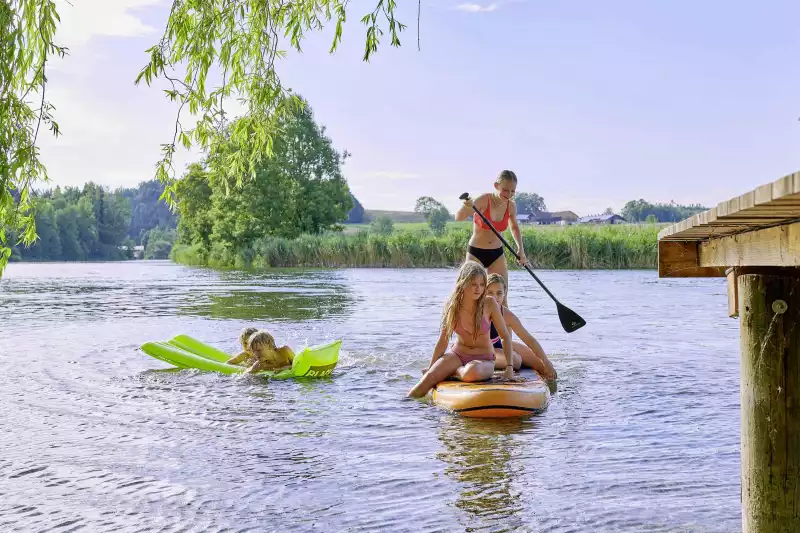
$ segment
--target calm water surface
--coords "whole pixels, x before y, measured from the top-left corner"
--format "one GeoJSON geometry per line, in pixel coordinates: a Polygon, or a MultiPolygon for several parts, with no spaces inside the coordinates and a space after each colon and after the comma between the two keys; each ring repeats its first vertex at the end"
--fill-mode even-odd
{"type": "Polygon", "coordinates": [[[521,531],[740,532],[738,322],[727,317],[724,280],[659,280],[655,272],[540,272],[540,277],[564,303],[579,312],[589,324],[571,335],[562,331],[552,303],[525,272],[512,272],[510,304],[548,351],[560,375],[559,387],[546,413],[522,422],[460,419],[424,402],[404,399],[433,350],[441,305],[456,278],[454,270],[359,269],[257,273],[223,272],[178,266],[166,261],[92,264],[11,264],[0,284],[0,356],[5,364],[0,379],[0,531],[175,532],[238,531],[521,531]],[[240,329],[250,324],[270,329],[278,341],[300,347],[340,338],[344,341],[340,363],[331,380],[275,382],[184,370],[177,373],[137,349],[142,343],[186,333],[233,352],[240,329]]]}

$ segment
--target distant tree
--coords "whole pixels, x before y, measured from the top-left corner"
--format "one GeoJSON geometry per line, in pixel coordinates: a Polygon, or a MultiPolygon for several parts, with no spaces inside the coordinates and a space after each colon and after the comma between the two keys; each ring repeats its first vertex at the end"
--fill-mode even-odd
{"type": "Polygon", "coordinates": [[[172,243],[162,240],[155,240],[149,242],[144,255],[144,259],[168,259],[172,247],[172,243]]]}
{"type": "Polygon", "coordinates": [[[364,222],[365,213],[362,205],[351,193],[351,197],[353,202],[353,207],[348,214],[347,223],[360,223],[364,222]]]}
{"type": "Polygon", "coordinates": [[[649,214],[646,218],[645,221],[646,223],[653,224],[657,223],[658,221],[657,217],[653,214],[649,214]]]}
{"type": "Polygon", "coordinates": [[[421,214],[427,218],[437,209],[444,208],[443,204],[431,197],[427,196],[422,196],[417,199],[415,206],[414,211],[421,214]]]}
{"type": "Polygon", "coordinates": [[[613,209],[611,207],[607,207],[604,212],[603,214],[606,215],[613,215],[614,213],[613,209]]]}
{"type": "Polygon", "coordinates": [[[443,204],[429,196],[424,196],[417,199],[415,207],[415,212],[419,213],[424,215],[433,233],[437,235],[443,234],[446,228],[447,222],[452,219],[450,212],[443,204]]]}
{"type": "Polygon", "coordinates": [[[630,201],[626,203],[621,214],[630,222],[637,222],[645,221],[649,215],[654,215],[659,222],[676,222],[692,216],[707,209],[699,204],[692,204],[687,206],[678,204],[671,202],[668,204],[663,203],[653,204],[642,199],[630,201]]]}
{"type": "Polygon", "coordinates": [[[131,214],[127,235],[141,244],[146,244],[141,241],[144,233],[156,227],[169,228],[176,228],[178,221],[177,213],[172,212],[165,201],[161,197],[164,191],[164,185],[155,179],[139,183],[138,187],[118,189],[116,194],[129,200],[130,204],[131,214]]]}
{"type": "Polygon", "coordinates": [[[543,212],[548,211],[544,199],[544,198],[534,193],[527,193],[524,192],[515,194],[514,199],[519,214],[531,214],[538,211],[543,212]]]}
{"type": "Polygon", "coordinates": [[[199,243],[205,251],[211,250],[211,235],[214,222],[210,212],[212,190],[208,180],[208,173],[200,163],[191,163],[187,171],[177,183],[175,188],[178,208],[180,215],[178,227],[178,241],[185,244],[199,243]]]}
{"type": "Polygon", "coordinates": [[[442,207],[433,211],[428,218],[428,222],[432,232],[437,236],[444,234],[447,224],[452,218],[449,212],[446,208],[442,207]]]}
{"type": "Polygon", "coordinates": [[[394,228],[393,225],[393,221],[388,216],[382,215],[375,218],[370,224],[370,231],[376,234],[381,235],[388,235],[392,233],[394,228]]]}

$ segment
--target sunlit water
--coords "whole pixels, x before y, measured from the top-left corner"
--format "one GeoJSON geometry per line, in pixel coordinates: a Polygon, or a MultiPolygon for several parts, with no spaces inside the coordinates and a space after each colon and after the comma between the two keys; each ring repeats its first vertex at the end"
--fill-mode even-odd
{"type": "Polygon", "coordinates": [[[525,272],[512,272],[510,304],[550,353],[561,379],[547,412],[522,422],[461,419],[423,401],[403,399],[433,350],[441,305],[456,277],[451,269],[412,270],[368,269],[243,273],[181,267],[165,261],[93,264],[11,264],[0,284],[0,448],[0,531],[181,532],[208,531],[533,531],[728,532],[740,530],[739,469],[738,323],[727,317],[725,287],[721,280],[660,280],[654,271],[540,272],[540,277],[561,300],[588,320],[587,327],[569,335],[562,331],[552,303],[525,272]],[[341,360],[331,380],[273,382],[190,371],[164,372],[169,367],[137,350],[142,343],[186,333],[233,352],[240,329],[248,325],[267,327],[279,340],[297,347],[342,338],[341,360]]]}

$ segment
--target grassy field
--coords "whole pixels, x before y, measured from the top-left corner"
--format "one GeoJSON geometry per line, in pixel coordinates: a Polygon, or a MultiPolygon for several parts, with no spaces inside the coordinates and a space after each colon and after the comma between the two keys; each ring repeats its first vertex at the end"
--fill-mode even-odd
{"type": "MultiPolygon", "coordinates": [[[[309,267],[396,267],[400,268],[457,266],[463,261],[470,234],[469,223],[453,222],[443,236],[434,236],[424,223],[397,223],[391,235],[378,235],[370,232],[367,225],[354,225],[345,233],[331,233],[320,235],[304,235],[294,240],[272,237],[261,239],[250,247],[240,250],[227,249],[217,246],[206,252],[195,246],[190,247],[178,245],[173,249],[173,259],[180,263],[230,268],[309,267]]],[[[663,225],[636,225],[582,226],[531,226],[522,228],[526,253],[534,268],[561,269],[604,269],[657,268],[657,233],[663,225]]],[[[509,253],[505,252],[510,266],[515,265],[509,253]]],[[[510,231],[506,237],[511,240],[510,231]]]]}
{"type": "Polygon", "coordinates": [[[369,220],[373,220],[380,216],[386,216],[397,223],[402,223],[425,222],[425,218],[422,214],[411,211],[400,211],[378,210],[365,210],[364,213],[365,217],[369,220]]]}
{"type": "MultiPolygon", "coordinates": [[[[394,222],[394,231],[429,231],[429,227],[427,222],[421,221],[423,222],[394,222]]],[[[357,233],[364,230],[369,230],[371,224],[367,223],[362,223],[358,224],[344,224],[344,233],[349,235],[357,233]]],[[[448,223],[448,229],[455,228],[469,229],[472,222],[470,221],[463,221],[457,222],[453,221],[448,223]]]]}

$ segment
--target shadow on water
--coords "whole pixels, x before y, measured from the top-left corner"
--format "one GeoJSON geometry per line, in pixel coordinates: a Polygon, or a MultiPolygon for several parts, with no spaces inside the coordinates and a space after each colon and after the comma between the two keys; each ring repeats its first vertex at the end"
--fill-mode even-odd
{"type": "Polygon", "coordinates": [[[453,416],[445,418],[438,437],[445,449],[436,456],[446,464],[445,474],[462,486],[455,503],[456,507],[467,514],[464,521],[465,531],[477,531],[501,525],[501,529],[490,529],[494,531],[513,531],[525,526],[518,509],[518,493],[513,487],[520,478],[522,462],[514,458],[521,452],[519,440],[514,437],[531,427],[531,421],[518,419],[498,420],[481,420],[453,416]]]}

